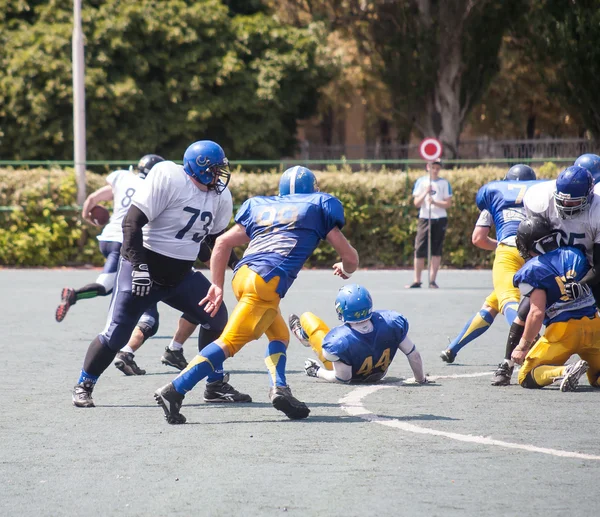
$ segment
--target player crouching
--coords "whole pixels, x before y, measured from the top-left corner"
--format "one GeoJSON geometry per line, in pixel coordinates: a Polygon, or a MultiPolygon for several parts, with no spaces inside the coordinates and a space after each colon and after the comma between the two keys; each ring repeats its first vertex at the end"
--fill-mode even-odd
{"type": "Polygon", "coordinates": [[[373,304],[369,292],[364,287],[354,284],[345,286],[339,290],[335,303],[336,313],[343,324],[331,329],[314,314],[307,312],[300,317],[292,313],[289,319],[290,328],[294,334],[304,345],[313,349],[323,366],[309,358],[305,363],[305,371],[308,376],[322,379],[331,382],[377,382],[384,377],[399,348],[407,357],[417,383],[422,384],[428,382],[423,370],[422,358],[408,335],[409,324],[405,317],[394,311],[372,311],[373,304]]]}
{"type": "Polygon", "coordinates": [[[587,287],[578,283],[590,269],[586,257],[581,251],[573,247],[558,247],[559,234],[553,230],[545,219],[531,216],[520,223],[516,237],[516,243],[520,253],[528,262],[514,275],[514,285],[518,286],[524,298],[520,305],[529,303],[530,307],[526,317],[522,336],[512,355],[513,361],[523,365],[519,372],[518,382],[525,388],[541,388],[560,380],[560,391],[573,391],[577,388],[580,377],[587,371],[588,379],[592,386],[599,387],[600,365],[600,316],[593,296],[587,287]],[[576,299],[569,298],[565,284],[579,286],[576,299]],[[565,366],[565,362],[574,354],[579,354],[581,360],[565,366]],[[541,329],[543,322],[546,326],[544,335],[531,347],[541,329]]]}

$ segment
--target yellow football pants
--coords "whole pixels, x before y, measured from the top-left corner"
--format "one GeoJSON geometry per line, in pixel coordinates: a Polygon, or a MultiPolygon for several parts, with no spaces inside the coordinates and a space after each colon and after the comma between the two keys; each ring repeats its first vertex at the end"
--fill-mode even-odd
{"type": "Polygon", "coordinates": [[[301,315],[300,320],[301,326],[308,336],[309,342],[311,347],[323,365],[328,370],[332,370],[333,366],[331,362],[326,360],[323,355],[322,344],[324,338],[330,330],[329,328],[322,320],[312,313],[306,312],[301,315]]]}
{"type": "Polygon", "coordinates": [[[266,282],[256,273],[246,266],[242,266],[235,275],[232,282],[233,291],[238,303],[231,314],[225,328],[217,341],[226,345],[231,356],[235,355],[245,344],[266,334],[270,341],[276,340],[281,341],[287,345],[289,341],[289,331],[279,309],[280,297],[276,291],[279,281],[279,276],[266,282]]]}
{"type": "Polygon", "coordinates": [[[499,308],[499,312],[503,312],[507,303],[514,302],[518,303],[520,299],[520,292],[518,288],[513,286],[513,278],[516,272],[524,265],[525,261],[519,254],[517,248],[500,243],[496,250],[492,273],[493,277],[494,293],[487,298],[485,302],[493,308],[499,308]],[[491,304],[494,300],[489,298],[495,294],[497,301],[495,306],[491,304]]]}
{"type": "Polygon", "coordinates": [[[579,320],[572,320],[550,324],[546,329],[543,335],[532,348],[527,355],[523,365],[519,371],[518,381],[522,385],[530,371],[536,385],[540,387],[549,385],[558,377],[562,377],[565,363],[572,355],[576,354],[589,363],[588,378],[591,385],[599,387],[598,380],[600,373],[600,317],[597,313],[593,318],[586,317],[579,320]]]}

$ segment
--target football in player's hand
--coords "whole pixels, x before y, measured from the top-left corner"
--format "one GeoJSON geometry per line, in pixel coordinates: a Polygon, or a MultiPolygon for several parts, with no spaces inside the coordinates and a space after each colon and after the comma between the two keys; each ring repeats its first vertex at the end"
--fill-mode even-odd
{"type": "Polygon", "coordinates": [[[99,226],[104,226],[108,222],[110,218],[110,214],[108,210],[102,206],[96,204],[90,211],[90,218],[94,223],[99,226]]]}

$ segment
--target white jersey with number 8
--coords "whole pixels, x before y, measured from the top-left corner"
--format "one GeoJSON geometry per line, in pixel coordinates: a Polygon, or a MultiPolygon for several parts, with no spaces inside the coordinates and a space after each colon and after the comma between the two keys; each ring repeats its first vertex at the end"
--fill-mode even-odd
{"type": "Polygon", "coordinates": [[[170,161],[163,161],[154,166],[134,196],[133,203],[147,216],[149,223],[143,227],[143,243],[145,248],[168,257],[184,260],[196,260],[201,243],[208,234],[216,234],[226,229],[232,217],[233,205],[231,193],[227,188],[219,195],[213,189],[206,192],[201,190],[184,171],[182,166],[170,161]]]}
{"type": "Polygon", "coordinates": [[[106,181],[112,187],[113,195],[113,212],[109,221],[98,238],[99,241],[123,242],[122,227],[122,222],[132,202],[133,196],[144,180],[135,173],[128,170],[116,170],[107,176],[106,181]]]}
{"type": "Polygon", "coordinates": [[[524,197],[524,205],[528,215],[540,215],[548,220],[553,228],[559,231],[562,236],[562,245],[576,247],[585,253],[589,263],[593,265],[593,244],[600,244],[600,195],[595,194],[588,208],[581,213],[570,219],[563,219],[558,215],[553,194],[556,188],[556,181],[548,181],[530,187],[524,197]]]}

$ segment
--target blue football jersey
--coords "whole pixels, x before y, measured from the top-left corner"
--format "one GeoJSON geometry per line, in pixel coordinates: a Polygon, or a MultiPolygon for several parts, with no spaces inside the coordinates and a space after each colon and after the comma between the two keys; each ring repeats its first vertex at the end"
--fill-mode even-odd
{"type": "Polygon", "coordinates": [[[588,272],[589,266],[585,255],[578,249],[571,247],[564,247],[545,254],[534,257],[526,262],[524,266],[514,275],[513,282],[516,287],[523,283],[528,284],[534,288],[545,290],[547,298],[544,325],[548,325],[552,323],[574,319],[580,319],[586,316],[593,316],[597,310],[592,293],[577,300],[569,300],[566,295],[564,285],[568,277],[578,281],[588,272]]]}
{"type": "Polygon", "coordinates": [[[395,311],[373,311],[371,318],[373,329],[370,333],[363,334],[354,329],[348,324],[341,325],[330,330],[323,340],[322,347],[325,352],[338,357],[340,361],[352,367],[352,381],[357,382],[380,379],[386,372],[398,349],[399,344],[406,338],[409,328],[409,324],[405,317],[395,311]]]}
{"type": "Polygon", "coordinates": [[[241,207],[235,217],[236,222],[244,227],[251,241],[243,257],[237,265],[235,271],[245,265],[258,274],[267,282],[276,277],[280,278],[277,290],[282,299],[306,261],[321,241],[325,239],[328,233],[336,227],[341,229],[345,223],[343,206],[336,197],[325,193],[313,193],[266,197],[254,197],[247,200],[241,207]]]}
{"type": "Polygon", "coordinates": [[[523,198],[528,188],[542,181],[493,181],[481,187],[478,192],[476,198],[477,207],[481,210],[487,210],[492,216],[496,230],[497,240],[505,244],[515,246],[515,237],[519,223],[526,218],[526,214],[523,204],[523,198]]]}

